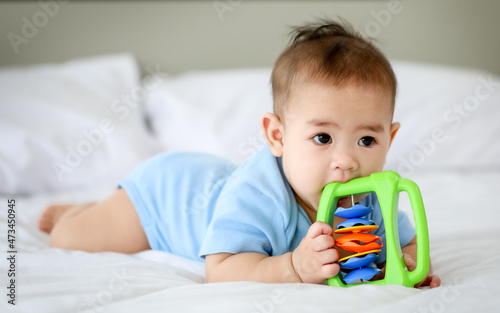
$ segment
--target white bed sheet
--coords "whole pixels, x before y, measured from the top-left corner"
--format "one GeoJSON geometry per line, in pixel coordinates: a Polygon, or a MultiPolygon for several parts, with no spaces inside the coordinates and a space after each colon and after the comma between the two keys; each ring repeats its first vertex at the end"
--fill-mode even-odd
{"type": "Polygon", "coordinates": [[[103,189],[78,193],[41,194],[30,197],[17,197],[16,271],[18,276],[16,306],[9,305],[5,293],[7,285],[8,257],[5,237],[7,232],[6,197],[0,197],[0,202],[4,208],[0,218],[2,260],[0,264],[0,280],[3,294],[0,308],[1,312],[255,312],[476,312],[484,311],[496,312],[500,306],[500,247],[498,243],[500,211],[496,202],[500,189],[500,172],[442,172],[416,175],[411,178],[420,186],[426,207],[430,233],[431,255],[434,271],[443,279],[442,287],[434,289],[413,289],[395,285],[381,286],[360,286],[352,288],[337,288],[321,285],[297,284],[266,284],[247,282],[205,284],[203,264],[158,251],[147,251],[133,255],[113,253],[89,253],[48,248],[48,236],[36,230],[37,217],[47,203],[100,200],[112,191],[103,189]]]}

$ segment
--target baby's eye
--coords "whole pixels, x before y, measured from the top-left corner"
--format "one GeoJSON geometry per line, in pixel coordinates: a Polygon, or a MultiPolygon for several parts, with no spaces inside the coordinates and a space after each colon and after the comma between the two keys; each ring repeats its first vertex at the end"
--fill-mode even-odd
{"type": "Polygon", "coordinates": [[[313,140],[317,143],[321,145],[323,145],[328,144],[332,142],[331,136],[327,134],[323,133],[321,134],[319,134],[313,137],[313,140]]]}
{"type": "Polygon", "coordinates": [[[370,136],[366,136],[362,138],[358,141],[359,146],[368,147],[372,146],[375,142],[375,138],[374,138],[370,136]]]}

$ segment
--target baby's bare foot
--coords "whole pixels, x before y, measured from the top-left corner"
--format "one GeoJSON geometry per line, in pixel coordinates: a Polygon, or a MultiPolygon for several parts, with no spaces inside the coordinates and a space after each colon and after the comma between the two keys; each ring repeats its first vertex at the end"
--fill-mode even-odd
{"type": "Polygon", "coordinates": [[[46,208],[42,213],[40,217],[38,222],[38,226],[39,230],[49,234],[55,225],[61,217],[71,206],[70,204],[58,204],[56,205],[51,205],[46,208]]]}

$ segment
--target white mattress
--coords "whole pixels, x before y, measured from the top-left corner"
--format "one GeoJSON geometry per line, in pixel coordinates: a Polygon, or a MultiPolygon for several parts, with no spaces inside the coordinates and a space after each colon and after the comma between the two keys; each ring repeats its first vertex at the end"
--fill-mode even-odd
{"type": "MultiPolygon", "coordinates": [[[[132,255],[113,253],[89,253],[48,248],[48,236],[36,229],[37,218],[44,206],[52,202],[96,200],[105,197],[107,192],[101,190],[78,193],[63,193],[17,198],[17,253],[16,272],[18,276],[15,312],[236,312],[447,312],[496,311],[500,305],[500,248],[498,242],[500,211],[496,202],[500,189],[500,173],[470,173],[451,172],[416,176],[412,179],[421,187],[429,223],[431,254],[434,270],[442,279],[442,287],[434,289],[413,289],[395,285],[381,286],[360,286],[353,288],[337,288],[324,285],[292,284],[266,284],[247,282],[205,284],[203,264],[158,251],[147,251],[132,255]]],[[[8,265],[5,252],[0,269],[5,288],[8,265]]],[[[2,312],[14,310],[5,297],[0,305],[2,312]]],[[[6,234],[6,214],[1,214],[2,236],[6,234]]],[[[7,198],[1,197],[0,201],[6,208],[7,198]]],[[[8,251],[4,244],[1,251],[8,251]]]]}

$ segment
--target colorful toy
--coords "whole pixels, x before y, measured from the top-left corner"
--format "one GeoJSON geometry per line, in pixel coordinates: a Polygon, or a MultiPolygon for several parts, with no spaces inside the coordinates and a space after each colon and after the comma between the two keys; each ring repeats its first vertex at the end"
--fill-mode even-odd
{"type": "Polygon", "coordinates": [[[344,197],[375,192],[380,204],[385,225],[386,243],[386,266],[385,277],[379,280],[363,282],[361,284],[400,284],[408,287],[412,287],[424,279],[428,272],[429,266],[429,244],[427,224],[422,198],[418,187],[414,182],[400,177],[395,171],[387,171],[372,174],[368,177],[357,178],[345,183],[331,183],[325,186],[318,209],[317,220],[334,226],[334,216],[348,219],[336,226],[335,234],[344,234],[335,240],[337,248],[347,250],[355,253],[339,260],[342,271],[349,272],[345,276],[341,273],[334,277],[327,279],[328,285],[342,287],[360,285],[352,282],[368,280],[381,272],[378,268],[370,267],[381,251],[382,245],[382,238],[366,232],[378,229],[374,222],[362,217],[372,212],[372,207],[367,207],[357,204],[349,208],[336,207],[338,200],[344,197]],[[397,205],[401,191],[407,192],[413,210],[417,237],[417,265],[414,271],[409,272],[404,261],[399,241],[398,224],[398,214],[397,205]]]}

